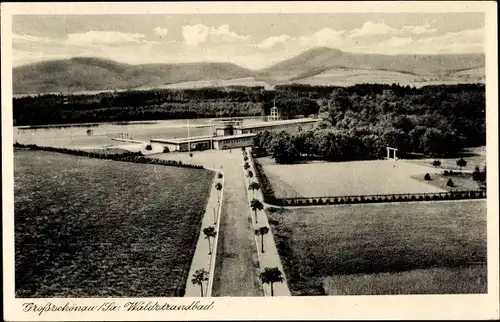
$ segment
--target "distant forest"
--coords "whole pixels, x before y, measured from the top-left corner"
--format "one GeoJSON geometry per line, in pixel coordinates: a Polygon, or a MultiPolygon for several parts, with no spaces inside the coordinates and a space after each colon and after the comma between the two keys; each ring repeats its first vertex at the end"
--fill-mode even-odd
{"type": "Polygon", "coordinates": [[[418,88],[408,86],[373,84],[363,84],[347,87],[317,86],[293,84],[276,86],[274,90],[266,90],[262,87],[233,86],[224,88],[172,89],[141,91],[111,92],[92,95],[43,95],[14,98],[13,103],[14,125],[64,124],[90,122],[127,121],[267,115],[275,103],[284,119],[320,113],[324,119],[311,137],[295,139],[295,151],[289,150],[291,154],[309,154],[322,155],[326,158],[347,159],[378,157],[388,145],[398,147],[401,157],[409,152],[419,152],[431,155],[451,155],[463,147],[486,145],[485,110],[485,86],[481,84],[435,85],[418,88]],[[329,141],[344,142],[340,145],[317,148],[300,142],[329,141]]]}

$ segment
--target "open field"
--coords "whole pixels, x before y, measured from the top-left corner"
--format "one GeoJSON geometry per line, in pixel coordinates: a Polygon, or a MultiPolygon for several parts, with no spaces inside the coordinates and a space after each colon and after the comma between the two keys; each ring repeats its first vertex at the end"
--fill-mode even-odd
{"type": "Polygon", "coordinates": [[[301,75],[304,77],[299,77],[288,82],[293,83],[330,86],[350,86],[363,83],[388,84],[399,84],[405,86],[407,85],[419,87],[438,84],[452,84],[469,83],[484,82],[484,69],[476,69],[466,70],[445,76],[439,76],[417,75],[404,72],[366,69],[344,68],[332,68],[313,75],[301,75]]]}
{"type": "Polygon", "coordinates": [[[15,201],[16,297],[83,297],[182,296],[193,253],[213,176],[211,171],[102,160],[41,151],[15,151],[14,156],[15,201]]]}
{"type": "Polygon", "coordinates": [[[242,77],[244,78],[224,79],[208,80],[190,81],[168,84],[151,88],[139,88],[136,90],[157,89],[184,89],[188,88],[190,89],[199,88],[214,87],[237,86],[247,86],[251,87],[256,86],[261,86],[267,89],[271,89],[273,87],[266,82],[259,80],[257,80],[253,77],[242,77]]]}
{"type": "Polygon", "coordinates": [[[411,176],[424,176],[426,172],[433,173],[439,170],[400,160],[395,165],[393,161],[381,160],[374,161],[332,162],[316,162],[305,164],[281,165],[263,165],[264,170],[275,192],[276,197],[295,197],[328,196],[386,194],[409,193],[441,192],[445,190],[411,178],[411,176]]]}
{"type": "Polygon", "coordinates": [[[293,295],[326,294],[325,285],[329,283],[325,278],[332,277],[336,284],[327,288],[331,294],[369,294],[378,290],[383,294],[397,293],[404,289],[433,293],[474,293],[486,291],[486,241],[486,201],[473,200],[456,202],[423,202],[406,204],[348,205],[307,209],[281,210],[269,213],[270,222],[293,295]],[[416,276],[424,274],[429,284],[416,287],[414,283],[416,276]],[[357,284],[361,279],[373,284],[373,291],[368,291],[366,286],[357,284]],[[472,283],[464,285],[462,279],[467,276],[472,283]],[[402,271],[406,274],[392,276],[402,271]],[[472,272],[467,266],[474,265],[472,272]],[[359,275],[370,275],[365,278],[359,275]],[[372,274],[391,273],[383,275],[372,274]]]}

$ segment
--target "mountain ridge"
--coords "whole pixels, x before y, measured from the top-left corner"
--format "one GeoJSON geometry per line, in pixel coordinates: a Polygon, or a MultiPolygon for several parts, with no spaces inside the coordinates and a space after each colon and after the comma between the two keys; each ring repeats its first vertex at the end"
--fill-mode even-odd
{"type": "Polygon", "coordinates": [[[156,63],[134,65],[96,57],[77,57],[31,63],[13,68],[13,90],[15,94],[57,92],[68,92],[106,90],[122,90],[147,87],[154,88],[176,83],[198,81],[213,81],[252,77],[270,84],[276,84],[322,76],[332,70],[360,70],[402,73],[417,76],[439,77],[453,74],[458,75],[463,71],[484,68],[485,62],[485,55],[481,53],[475,54],[406,55],[391,55],[351,53],[328,47],[317,47],[263,69],[255,70],[242,67],[233,63],[221,62],[156,63]]]}

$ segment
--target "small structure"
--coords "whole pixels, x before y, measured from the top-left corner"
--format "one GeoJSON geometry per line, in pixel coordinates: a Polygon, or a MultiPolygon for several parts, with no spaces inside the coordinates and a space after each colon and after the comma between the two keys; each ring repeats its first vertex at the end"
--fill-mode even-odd
{"type": "Polygon", "coordinates": [[[391,151],[394,153],[392,153],[393,155],[393,160],[395,161],[397,160],[397,156],[396,154],[398,150],[397,148],[387,147],[386,146],[387,155],[387,159],[390,160],[391,158],[391,151]]]}
{"type": "Polygon", "coordinates": [[[237,148],[244,147],[253,146],[253,138],[257,135],[253,133],[249,133],[247,134],[243,134],[227,136],[219,137],[213,137],[212,140],[213,149],[217,149],[217,150],[237,148]]]}
{"type": "Polygon", "coordinates": [[[151,139],[149,143],[153,146],[161,145],[161,149],[164,149],[166,147],[172,152],[184,152],[195,151],[206,150],[211,148],[211,136],[197,136],[199,137],[181,138],[163,139],[159,138],[151,139]]]}

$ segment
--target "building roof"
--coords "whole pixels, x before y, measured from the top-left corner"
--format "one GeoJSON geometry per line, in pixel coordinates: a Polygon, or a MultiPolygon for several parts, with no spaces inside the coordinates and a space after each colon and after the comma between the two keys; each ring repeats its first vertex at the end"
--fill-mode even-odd
{"type": "Polygon", "coordinates": [[[255,133],[248,133],[246,134],[233,135],[223,136],[214,136],[212,139],[212,140],[217,141],[221,141],[233,139],[244,138],[252,137],[256,135],[255,133]]]}
{"type": "Polygon", "coordinates": [[[165,139],[161,138],[157,138],[151,139],[151,142],[164,143],[176,144],[187,143],[194,143],[199,142],[208,141],[213,137],[211,136],[195,136],[188,138],[189,137],[177,138],[169,138],[165,139]]]}
{"type": "Polygon", "coordinates": [[[318,122],[319,120],[320,119],[304,118],[302,119],[296,119],[288,120],[274,121],[252,124],[237,126],[235,128],[240,129],[259,128],[263,127],[262,128],[274,126],[279,125],[298,124],[309,123],[318,122]]]}

